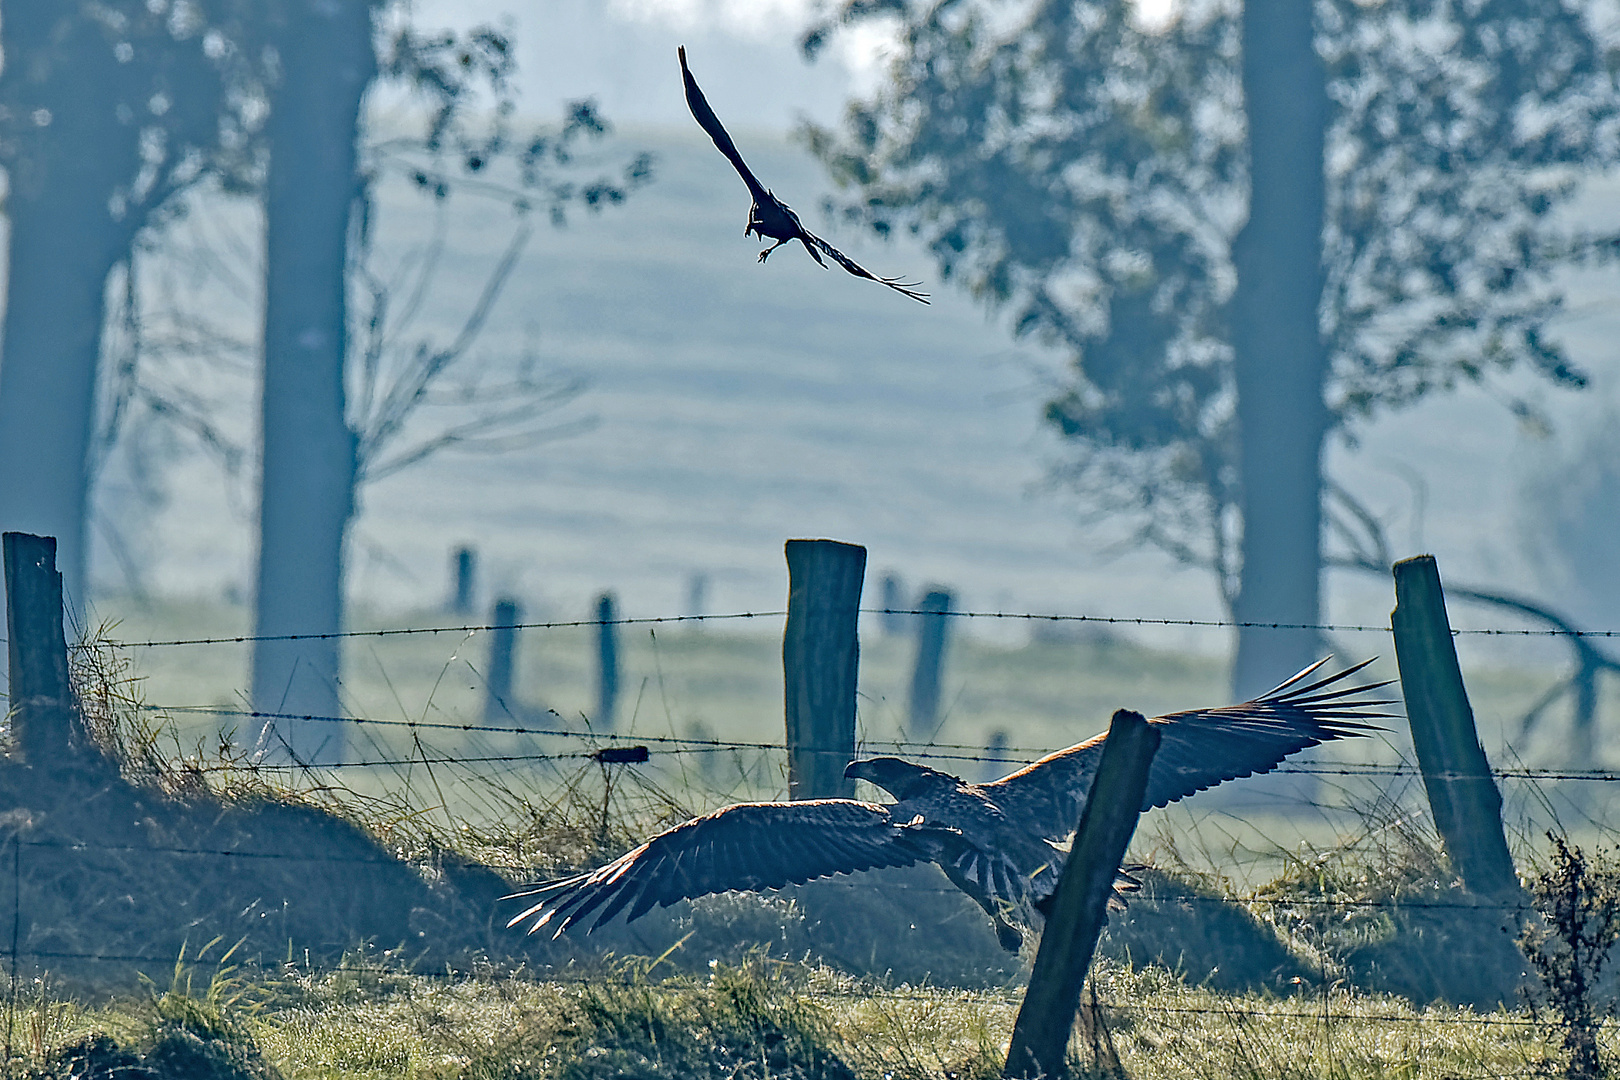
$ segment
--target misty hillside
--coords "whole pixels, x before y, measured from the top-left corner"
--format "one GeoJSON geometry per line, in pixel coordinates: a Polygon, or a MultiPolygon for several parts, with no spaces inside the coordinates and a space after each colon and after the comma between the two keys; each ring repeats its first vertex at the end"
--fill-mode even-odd
{"type": "MultiPolygon", "coordinates": [[[[957,590],[958,607],[1214,619],[1221,614],[1210,579],[1151,552],[1117,552],[1118,529],[1084,526],[1085,508],[1045,478],[1063,451],[1039,426],[1043,388],[1059,361],[1030,343],[1017,344],[969,298],[939,280],[928,255],[904,241],[886,246],[831,223],[818,205],[828,183],[802,148],[752,131],[737,136],[754,169],[808,220],[877,273],[920,276],[936,298],[928,307],[837,271],[819,270],[796,245],[757,265],[758,243],[742,236],[749,200],[735,173],[696,130],[633,130],[598,152],[606,162],[643,147],[657,154],[656,182],[599,215],[576,214],[566,228],[539,227],[475,350],[494,369],[529,363],[583,379],[584,392],[555,414],[560,438],[498,456],[444,453],[363,491],[350,589],[371,607],[422,608],[444,597],[449,548],[471,542],[481,552],[483,594],[514,592],[536,617],[579,617],[597,590],[614,588],[629,615],[683,613],[691,574],[706,575],[708,611],[779,608],[784,599],[783,539],[825,535],[868,545],[872,571],[898,570],[910,588],[937,581],[957,590]]],[[[1559,461],[1561,442],[1527,437],[1500,403],[1467,390],[1380,423],[1359,452],[1332,451],[1338,474],[1388,521],[1397,556],[1430,549],[1449,575],[1537,592],[1557,584],[1552,559],[1526,560],[1523,489],[1559,461]]],[[[230,480],[216,459],[180,437],[158,441],[147,495],[138,496],[116,463],[103,485],[103,513],[126,552],[122,563],[103,542],[94,565],[103,592],[243,597],[251,570],[251,460],[230,480]]],[[[515,226],[507,208],[459,195],[448,202],[446,251],[410,340],[448,340],[515,226]]],[[[254,211],[213,201],[199,204],[169,242],[208,248],[249,282],[254,211]]],[[[378,247],[393,260],[421,247],[434,229],[433,202],[401,182],[382,185],[378,247]]],[[[251,337],[257,318],[251,295],[216,270],[187,277],[176,299],[251,337]]],[[[1381,621],[1391,601],[1384,583],[1332,576],[1330,614],[1338,620],[1381,621]]],[[[1601,369],[1610,316],[1592,310],[1604,284],[1599,276],[1567,325],[1576,359],[1601,369]]],[[[213,377],[225,424],[250,446],[255,417],[250,378],[213,377]]],[[[1574,446],[1607,383],[1585,401],[1546,400],[1560,437],[1574,446]]],[[[1223,631],[1189,629],[1151,635],[1158,645],[1221,652],[1223,631]]]]}

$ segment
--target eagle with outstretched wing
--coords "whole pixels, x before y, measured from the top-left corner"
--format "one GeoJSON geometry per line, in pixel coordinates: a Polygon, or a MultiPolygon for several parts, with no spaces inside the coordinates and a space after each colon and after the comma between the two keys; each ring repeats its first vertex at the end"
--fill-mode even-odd
{"type": "MultiPolygon", "coordinates": [[[[719,892],[771,890],[839,874],[932,861],[992,918],[1002,946],[1017,951],[1023,936],[1009,919],[1033,923],[1054,893],[1067,853],[1059,845],[1077,829],[1100,761],[1106,733],[1047,756],[991,783],[977,784],[899,758],[881,757],[851,762],[844,776],[867,780],[896,798],[890,805],[847,799],[741,803],[683,822],[596,870],[533,885],[512,896],[533,901],[506,925],[534,919],[531,933],[551,925],[557,934],[593,918],[587,933],[625,911],[632,921],[656,907],[719,892]]],[[[1322,659],[1257,699],[1231,706],[1174,713],[1149,720],[1161,733],[1141,810],[1160,807],[1226,781],[1274,770],[1287,756],[1311,746],[1375,730],[1363,721],[1388,717],[1375,709],[1391,701],[1362,698],[1388,682],[1348,685],[1345,681],[1372,662],[1368,660],[1325,678],[1309,680],[1328,660],[1322,659]]]]}
{"type": "Polygon", "coordinates": [[[850,274],[885,285],[925,304],[930,303],[929,294],[917,291],[918,282],[908,282],[896,277],[887,278],[874,275],[825,240],[807,230],[801,223],[795,212],[760,183],[744,161],[731,138],[710,106],[688,68],[684,46],[679,46],[678,52],[687,103],[696,120],[742,177],[753,198],[746,235],[773,239],[777,242],[759,254],[759,261],[763,263],[776,248],[795,240],[799,240],[817,263],[825,268],[824,254],[836,262],[850,274]]]}

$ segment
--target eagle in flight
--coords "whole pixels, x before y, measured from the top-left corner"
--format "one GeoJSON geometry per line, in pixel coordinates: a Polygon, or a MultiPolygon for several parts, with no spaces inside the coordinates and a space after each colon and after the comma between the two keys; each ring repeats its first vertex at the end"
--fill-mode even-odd
{"type": "MultiPolygon", "coordinates": [[[[556,935],[595,916],[587,933],[627,909],[631,921],[653,909],[716,892],[771,890],[839,874],[932,861],[991,917],[1002,946],[1016,952],[1023,936],[1011,921],[1034,924],[1052,897],[1067,854],[1060,845],[1077,830],[1107,737],[1105,733],[1036,761],[995,782],[977,784],[895,757],[852,761],[844,776],[867,780],[896,798],[890,805],[846,799],[741,803],[686,821],[595,870],[530,886],[513,896],[533,899],[507,926],[533,918],[532,933],[551,925],[556,935]]],[[[1238,705],[1173,713],[1150,720],[1161,732],[1141,810],[1160,807],[1222,782],[1270,771],[1297,750],[1375,730],[1363,721],[1388,717],[1373,709],[1392,702],[1359,697],[1389,683],[1345,684],[1372,660],[1310,682],[1325,657],[1259,698],[1238,705]]]]}
{"type": "Polygon", "coordinates": [[[931,303],[927,295],[916,288],[920,283],[876,276],[830,244],[804,228],[795,212],[761,184],[746,164],[729,135],[708,103],[688,68],[684,46],[679,46],[678,52],[687,102],[696,120],[742,177],[753,198],[749,222],[744,234],[773,239],[777,242],[759,254],[759,261],[763,263],[776,248],[795,240],[799,240],[819,265],[826,267],[822,253],[831,258],[852,275],[878,282],[925,304],[931,303]]]}

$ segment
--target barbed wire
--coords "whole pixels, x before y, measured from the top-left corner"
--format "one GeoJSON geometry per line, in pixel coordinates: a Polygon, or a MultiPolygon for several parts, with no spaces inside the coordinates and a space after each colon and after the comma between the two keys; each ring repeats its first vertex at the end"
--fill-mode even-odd
{"type": "MultiPolygon", "coordinates": [[[[1530,909],[1526,897],[1472,897],[1466,900],[1429,900],[1412,897],[1357,898],[1248,894],[1225,896],[1206,893],[1164,892],[1146,889],[1123,894],[1127,906],[1145,904],[1204,904],[1245,907],[1252,906],[1321,908],[1335,910],[1451,910],[1516,912],[1530,909]]],[[[404,852],[387,852],[365,855],[278,851],[254,851],[231,848],[190,847],[160,844],[108,843],[83,840],[24,839],[15,835],[5,841],[23,848],[81,853],[94,851],[144,855],[164,854],[188,857],[372,865],[402,865],[433,862],[404,852]]],[[[910,892],[944,895],[963,895],[953,886],[848,878],[841,874],[816,880],[811,887],[833,887],[883,892],[910,892]]],[[[478,865],[531,878],[544,871],[539,864],[485,860],[478,865]]],[[[584,867],[566,867],[570,872],[584,867]]]]}
{"type": "MultiPolygon", "coordinates": [[[[1331,909],[1517,911],[1529,908],[1525,899],[1476,897],[1463,901],[1392,897],[1378,898],[1341,898],[1322,896],[1215,895],[1204,893],[1142,891],[1125,893],[1126,905],[1146,903],[1195,903],[1233,906],[1314,907],[1331,909]]],[[[384,851],[368,855],[278,851],[257,851],[228,848],[194,847],[160,844],[113,843],[70,839],[25,839],[15,834],[2,842],[30,849],[76,852],[107,852],[144,855],[163,854],[189,857],[371,865],[398,865],[433,862],[432,858],[414,858],[408,853],[384,851]]],[[[814,887],[834,887],[885,892],[912,892],[945,895],[966,895],[954,886],[854,879],[841,874],[816,880],[814,887]]],[[[539,864],[481,860],[479,866],[532,878],[542,870],[539,864]]]]}
{"type": "MultiPolygon", "coordinates": [[[[657,745],[648,754],[693,754],[732,751],[787,751],[782,743],[566,729],[449,721],[425,721],[240,710],[211,706],[177,706],[141,705],[142,710],[163,714],[173,713],[303,721],[490,734],[504,734],[657,745]]],[[[857,751],[881,747],[908,751],[913,757],[1002,765],[1022,765],[1069,747],[1051,748],[867,739],[858,741],[857,751]],[[972,754],[949,751],[980,751],[972,754]]],[[[1274,768],[1272,774],[1355,776],[1422,776],[1419,766],[1407,763],[1320,762],[1306,759],[1274,768]]],[[[1496,778],[1611,782],[1620,780],[1620,770],[1596,769],[1583,770],[1519,767],[1493,767],[1489,774],[1496,778]]],[[[443,764],[582,759],[595,757],[596,751],[467,757],[446,756],[429,759],[426,763],[443,764]]],[[[382,767],[425,762],[419,755],[413,759],[363,761],[311,766],[262,763],[223,767],[238,769],[266,768],[281,769],[382,767]]],[[[1469,779],[1476,774],[1444,772],[1429,775],[1443,779],[1469,779]]],[[[841,749],[818,751],[810,747],[809,753],[844,754],[841,749]]]]}
{"type": "MultiPolygon", "coordinates": [[[[1421,1026],[1431,1024],[1531,1029],[1548,1027],[1533,1016],[1458,1014],[1436,1015],[1432,1009],[1411,1013],[1332,1010],[1324,997],[1322,1009],[1278,1009],[1224,1002],[1207,1005],[1176,1005],[1137,1001],[1104,1001],[1101,1006],[1110,1012],[1170,1016],[1214,1016],[1229,1020],[1268,1021],[1300,1020],[1421,1026]]],[[[492,965],[479,969],[457,969],[447,964],[440,970],[422,971],[377,965],[366,966],[342,961],[334,971],[386,977],[468,981],[504,978],[542,985],[570,985],[582,987],[621,986],[642,991],[681,992],[693,989],[693,982],[678,979],[665,982],[583,975],[571,978],[552,975],[525,979],[517,972],[499,970],[492,965]]],[[[99,850],[147,854],[162,852],[188,856],[354,863],[403,864],[397,857],[372,857],[119,844],[25,840],[15,837],[19,859],[22,848],[53,848],[76,852],[99,850]]],[[[852,1000],[903,1000],[937,1004],[944,1000],[970,998],[1011,1008],[1020,1006],[1013,992],[950,990],[931,993],[920,990],[856,985],[839,987],[794,986],[792,993],[813,998],[852,1000]]],[[[1143,896],[1142,900],[1238,903],[1316,904],[1338,906],[1440,908],[1527,907],[1523,904],[1340,901],[1329,898],[1294,898],[1218,897],[1200,896],[1143,896]]],[[[14,940],[10,955],[11,979],[16,982],[22,961],[67,961],[126,964],[185,964],[183,949],[177,962],[172,956],[20,949],[14,940]]],[[[265,966],[260,958],[248,958],[233,965],[232,970],[273,971],[280,978],[301,967],[294,963],[265,966]]],[[[193,967],[221,967],[229,956],[210,962],[199,956],[192,960],[193,967]]],[[[307,956],[302,970],[313,975],[318,970],[308,963],[307,956]]],[[[22,876],[20,861],[16,869],[19,890],[22,876]]],[[[15,900],[20,915],[21,891],[15,900]]]]}
{"type": "Polygon", "coordinates": [[[327,640],[452,633],[470,634],[498,630],[559,629],[621,625],[644,625],[786,617],[786,610],[732,613],[628,618],[454,625],[271,635],[243,635],[138,641],[107,640],[103,644],[115,648],[138,648],[312,640],[327,640]]]}
{"type": "MultiPolygon", "coordinates": [[[[1268,896],[1249,894],[1226,896],[1203,893],[1163,893],[1144,889],[1138,892],[1127,892],[1121,896],[1128,913],[1132,904],[1205,904],[1246,907],[1250,906],[1323,908],[1337,910],[1456,910],[1513,912],[1525,910],[1530,905],[1522,898],[1494,898],[1475,896],[1468,900],[1452,901],[1436,901],[1396,896],[1373,899],[1340,898],[1320,896],[1268,896]]],[[[912,883],[871,882],[825,878],[817,881],[815,886],[914,892],[943,895],[960,894],[960,890],[952,886],[931,886],[912,883]]],[[[531,868],[503,866],[499,868],[522,872],[531,868]]]]}
{"type": "MultiPolygon", "coordinates": [[[[146,648],[290,641],[350,639],[454,633],[471,634],[500,630],[545,630],[594,627],[673,624],[715,621],[740,621],[787,617],[784,609],[710,614],[447,625],[268,635],[239,635],[135,641],[110,640],[103,643],[114,648],[146,648]]],[[[938,617],[1019,621],[1031,623],[1079,623],[1118,626],[1148,626],[1290,630],[1309,630],[1328,633],[1391,633],[1388,625],[1337,623],[1307,623],[1130,616],[1081,615],[1031,612],[973,611],[935,611],[911,608],[859,608],[860,615],[938,617]]],[[[1620,638],[1620,630],[1580,630],[1564,628],[1451,628],[1452,635],[1547,637],[1620,638]]]]}

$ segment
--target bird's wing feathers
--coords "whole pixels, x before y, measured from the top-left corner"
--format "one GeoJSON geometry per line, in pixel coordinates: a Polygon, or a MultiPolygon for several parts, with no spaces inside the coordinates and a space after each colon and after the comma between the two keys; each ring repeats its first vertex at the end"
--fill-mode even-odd
{"type": "Polygon", "coordinates": [[[1372,663],[1371,659],[1314,682],[1306,681],[1331,658],[1323,658],[1259,698],[1241,704],[1213,709],[1181,712],[1157,718],[1164,734],[1151,771],[1143,808],[1164,805],[1224,781],[1273,770],[1289,755],[1323,742],[1362,735],[1377,728],[1363,721],[1391,718],[1377,709],[1394,702],[1359,697],[1389,684],[1385,682],[1346,686],[1345,681],[1372,663]]]}
{"type": "Polygon", "coordinates": [[[807,249],[815,256],[817,247],[852,275],[877,282],[925,304],[930,304],[929,294],[917,290],[918,282],[906,282],[897,277],[877,277],[826,241],[800,226],[807,249]]]}
{"type": "Polygon", "coordinates": [[[596,870],[536,885],[513,896],[532,898],[532,904],[509,921],[509,926],[534,918],[530,933],[554,923],[556,934],[595,915],[594,930],[631,904],[628,918],[634,920],[655,906],[731,890],[765,891],[839,873],[908,865],[931,857],[931,849],[914,824],[895,823],[884,806],[852,800],[808,800],[789,803],[746,803],[733,805],[676,826],[596,870]]]}
{"type": "MultiPolygon", "coordinates": [[[[1263,696],[1238,705],[1174,713],[1151,720],[1161,731],[1161,743],[1152,763],[1142,810],[1162,806],[1228,780],[1271,771],[1291,754],[1319,743],[1362,734],[1374,728],[1363,721],[1388,717],[1375,709],[1392,702],[1357,698],[1388,683],[1347,686],[1341,682],[1366,667],[1370,660],[1314,682],[1306,682],[1328,659],[1310,666],[1263,696]]],[[[1107,735],[1102,734],[1044,758],[983,788],[993,800],[1048,839],[1060,840],[1077,829],[1107,735]]]]}
{"type": "Polygon", "coordinates": [[[678,51],[686,99],[694,118],[709,135],[720,152],[730,161],[741,176],[756,201],[772,198],[746,164],[728,133],[710,106],[687,66],[684,46],[679,46],[678,51]]]}
{"type": "Polygon", "coordinates": [[[688,67],[683,45],[678,50],[686,100],[695,119],[709,135],[718,149],[733,165],[748,187],[757,207],[763,207],[768,219],[777,212],[785,219],[765,224],[761,235],[790,241],[789,223],[816,262],[825,266],[820,254],[825,253],[851,274],[885,285],[907,296],[926,304],[930,303],[929,294],[917,290],[920,283],[876,276],[821,238],[804,228],[794,212],[763,186],[746,164],[728,133],[709,104],[688,67]]]}
{"type": "Polygon", "coordinates": [[[986,794],[1013,818],[1047,840],[1061,840],[1076,829],[1096,772],[1106,734],[1100,734],[1081,744],[1050,754],[995,782],[983,785],[986,794]]]}

